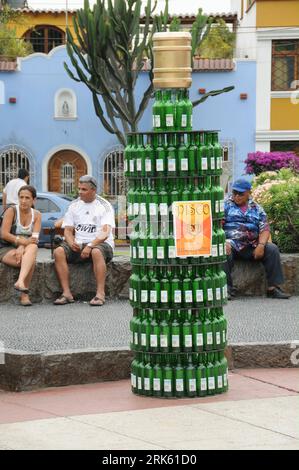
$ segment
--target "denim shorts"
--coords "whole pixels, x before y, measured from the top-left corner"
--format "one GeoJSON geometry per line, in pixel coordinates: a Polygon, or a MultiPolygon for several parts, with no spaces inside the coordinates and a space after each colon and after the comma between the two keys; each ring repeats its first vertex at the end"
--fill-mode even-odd
{"type": "MultiPolygon", "coordinates": [[[[77,264],[91,261],[91,254],[88,258],[82,259],[81,257],[81,253],[84,248],[87,244],[83,244],[82,249],[80,252],[76,252],[72,250],[65,240],[61,245],[65,252],[66,256],[67,262],[71,264],[77,264]]],[[[108,243],[104,242],[92,248],[95,249],[99,249],[101,252],[103,256],[106,263],[107,264],[112,260],[113,256],[113,252],[112,248],[108,243]]]]}

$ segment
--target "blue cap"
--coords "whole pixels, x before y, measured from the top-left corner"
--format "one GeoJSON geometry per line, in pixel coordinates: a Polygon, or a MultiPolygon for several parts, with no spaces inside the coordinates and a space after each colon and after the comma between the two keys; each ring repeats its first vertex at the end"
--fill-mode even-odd
{"type": "Polygon", "coordinates": [[[243,192],[250,191],[252,186],[250,182],[244,178],[240,178],[240,179],[235,180],[232,186],[232,190],[238,191],[239,192],[243,192]]]}

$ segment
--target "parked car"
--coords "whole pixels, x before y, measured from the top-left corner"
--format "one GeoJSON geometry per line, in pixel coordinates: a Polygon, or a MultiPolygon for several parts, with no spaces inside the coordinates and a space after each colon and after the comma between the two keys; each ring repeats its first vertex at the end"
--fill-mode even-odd
{"type": "MultiPolygon", "coordinates": [[[[53,227],[56,220],[57,220],[64,216],[70,204],[73,200],[72,198],[66,195],[61,194],[52,192],[37,192],[37,200],[35,206],[35,208],[41,212],[42,218],[42,224],[39,242],[39,246],[50,245],[50,234],[45,234],[43,229],[48,229],[53,227]]],[[[0,215],[3,211],[2,204],[2,192],[0,195],[0,215]]]]}

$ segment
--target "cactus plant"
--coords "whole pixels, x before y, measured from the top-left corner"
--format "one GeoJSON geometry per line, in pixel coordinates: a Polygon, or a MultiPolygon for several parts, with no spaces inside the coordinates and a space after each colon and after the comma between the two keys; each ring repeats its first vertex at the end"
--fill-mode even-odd
{"type": "MultiPolygon", "coordinates": [[[[96,114],[107,131],[116,135],[122,145],[126,145],[126,133],[138,131],[138,124],[153,94],[153,67],[149,67],[149,76],[150,82],[138,106],[134,94],[134,90],[138,76],[146,61],[145,51],[153,66],[152,37],[156,31],[166,31],[169,23],[168,6],[168,0],[165,1],[165,10],[158,15],[153,16],[158,1],[147,0],[142,35],[140,31],[140,20],[142,0],[97,0],[92,10],[88,0],[84,0],[84,7],[73,17],[74,35],[67,28],[67,51],[75,73],[64,62],[64,67],[71,78],[78,82],[83,82],[91,91],[96,114]]],[[[197,19],[196,25],[192,29],[193,43],[206,36],[203,32],[205,21],[197,19]]],[[[209,92],[193,104],[195,106],[209,97],[230,90],[224,89],[209,92]]]]}

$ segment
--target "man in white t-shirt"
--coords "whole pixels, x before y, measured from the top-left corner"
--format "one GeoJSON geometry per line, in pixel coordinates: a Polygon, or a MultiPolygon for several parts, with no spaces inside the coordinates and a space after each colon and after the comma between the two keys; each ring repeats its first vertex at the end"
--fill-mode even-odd
{"type": "Polygon", "coordinates": [[[3,210],[4,210],[9,206],[13,205],[17,205],[19,201],[18,198],[18,193],[21,187],[28,185],[29,181],[29,172],[25,169],[20,169],[18,173],[18,177],[10,180],[7,184],[3,190],[3,202],[2,200],[3,210]]]}
{"type": "Polygon", "coordinates": [[[57,274],[63,291],[61,296],[53,302],[56,305],[63,305],[74,302],[73,296],[70,289],[68,263],[78,263],[92,260],[97,288],[95,297],[90,301],[90,305],[95,306],[102,306],[105,302],[105,288],[106,264],[113,258],[114,242],[112,230],[115,226],[114,212],[110,203],[104,199],[96,196],[97,182],[92,176],[86,175],[79,178],[79,199],[73,202],[69,207],[63,219],[64,233],[65,240],[62,245],[56,248],[54,252],[55,265],[57,274]]]}

